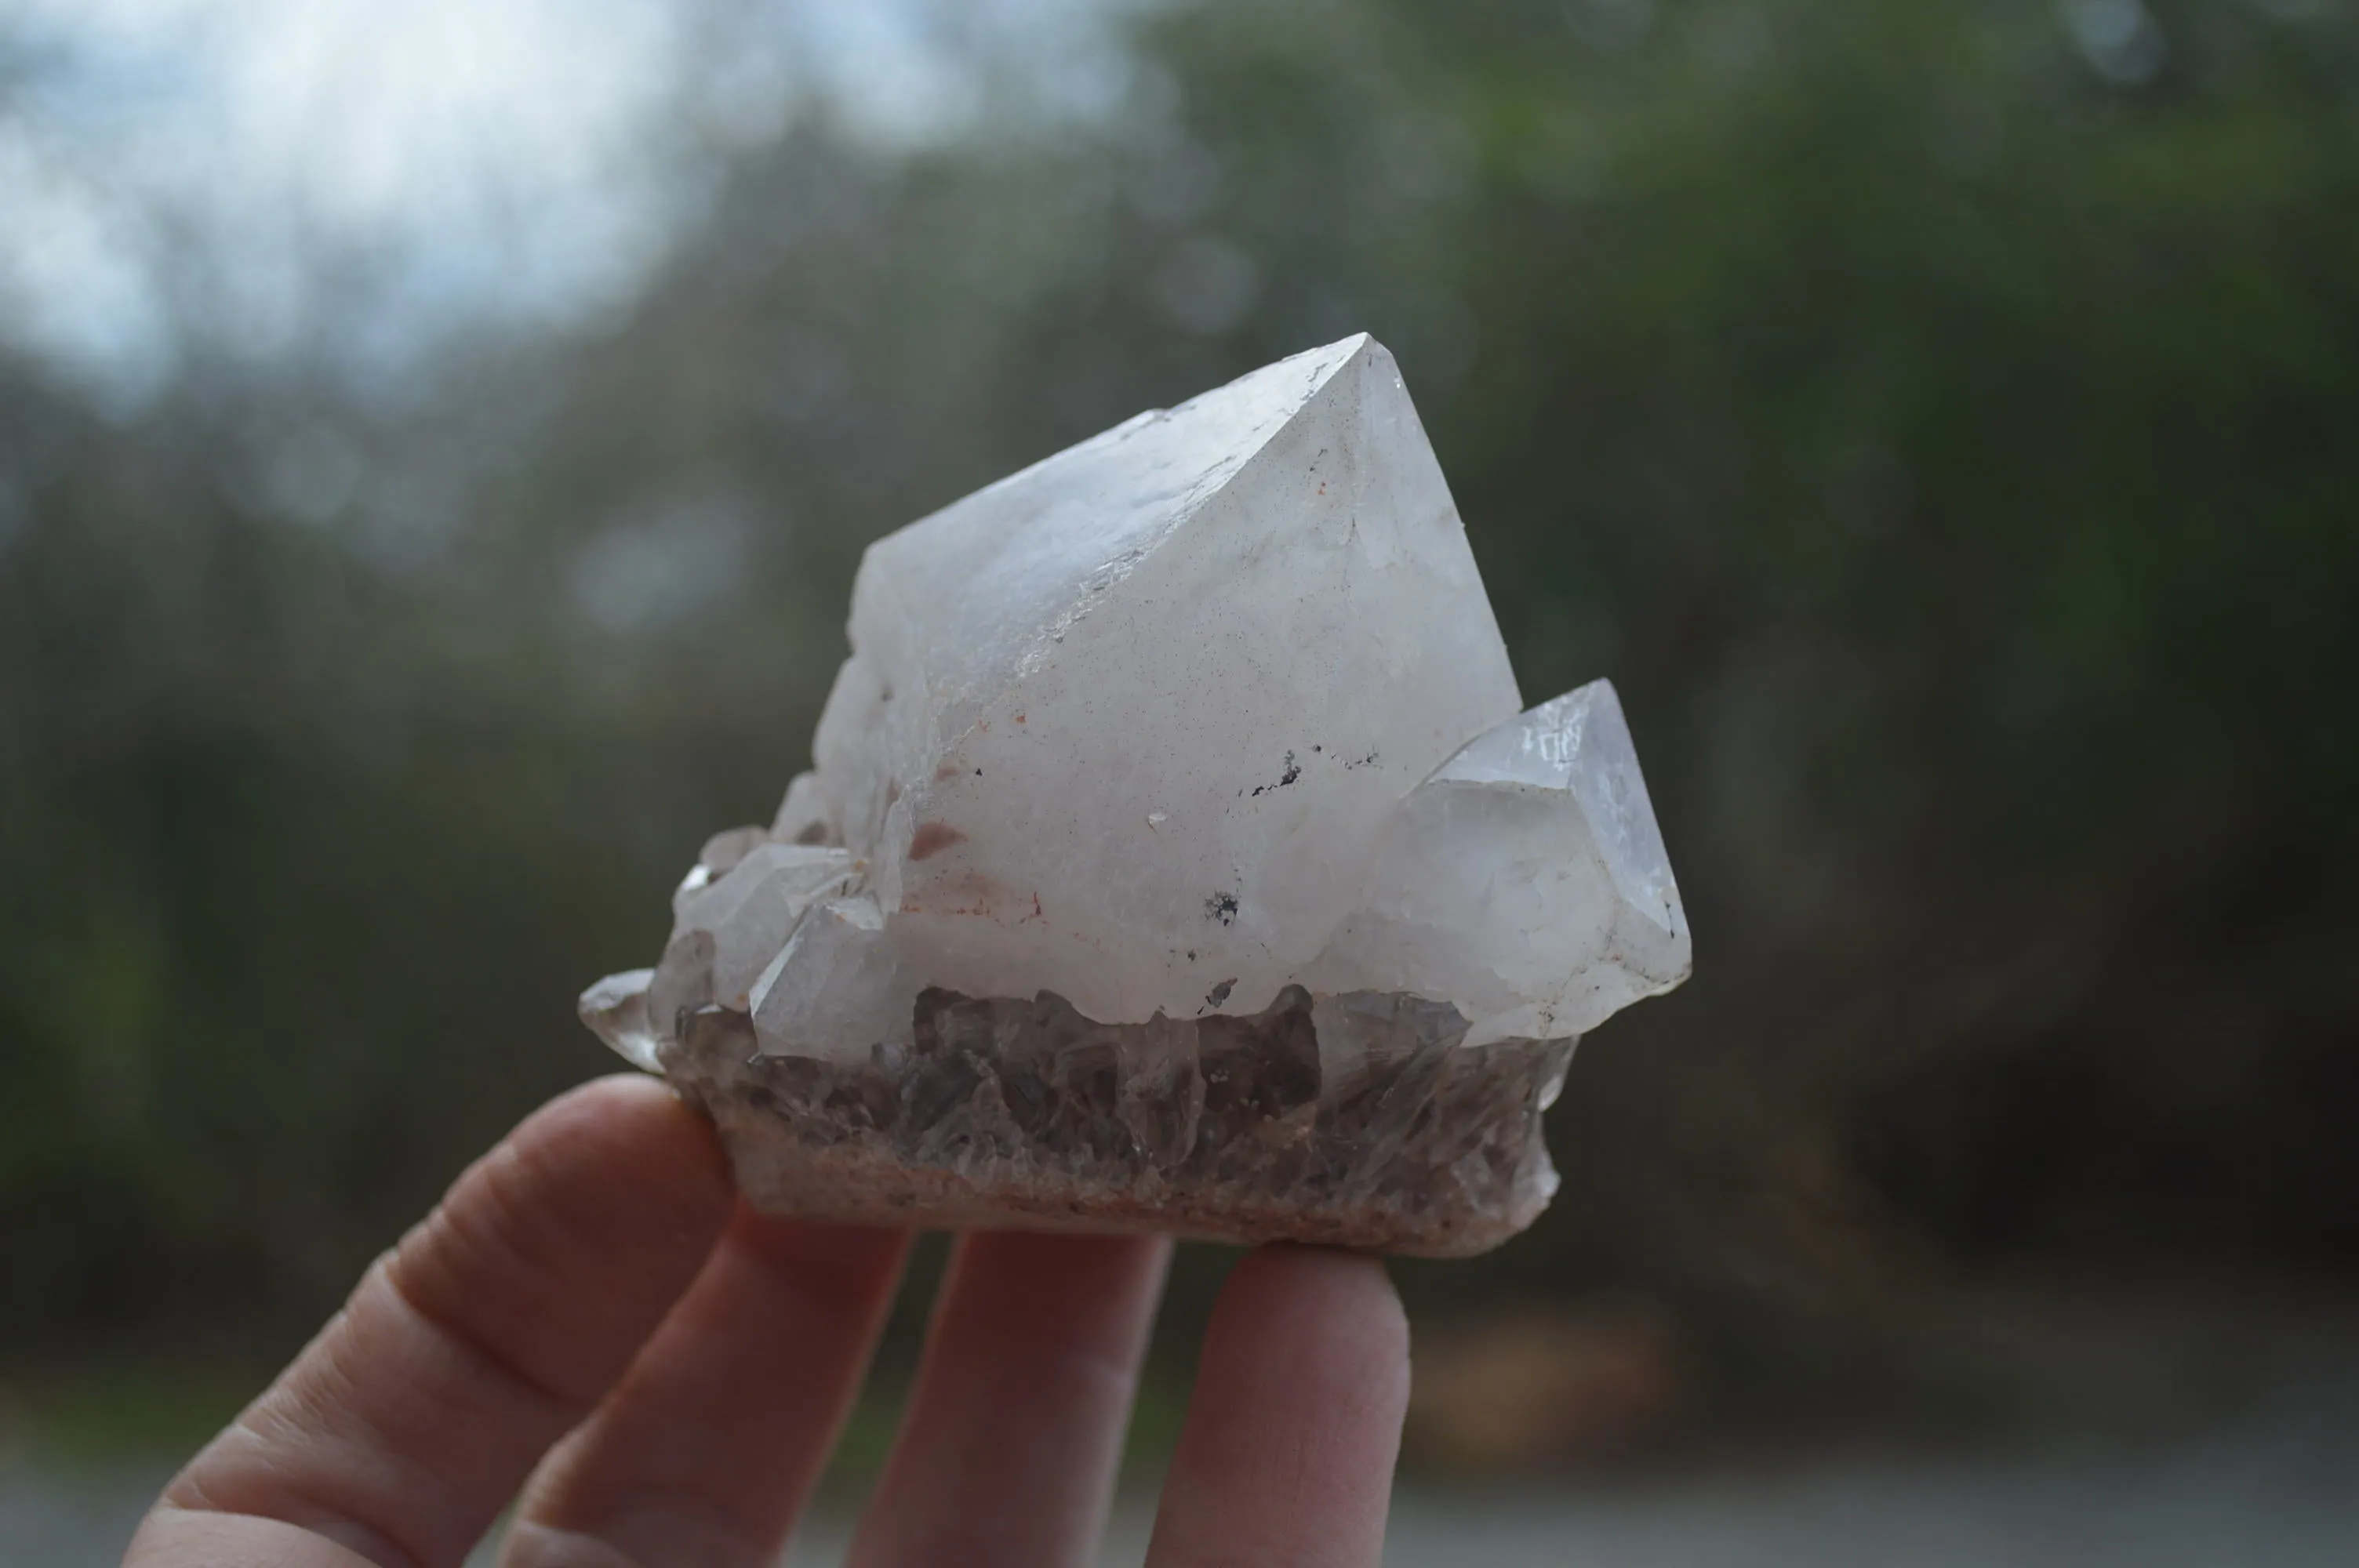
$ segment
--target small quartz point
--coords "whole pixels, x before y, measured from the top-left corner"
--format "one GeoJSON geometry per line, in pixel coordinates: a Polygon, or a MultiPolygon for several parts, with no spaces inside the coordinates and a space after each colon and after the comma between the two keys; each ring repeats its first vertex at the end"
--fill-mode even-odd
{"type": "Polygon", "coordinates": [[[853,586],[851,643],[814,739],[815,769],[793,780],[773,824],[714,835],[673,896],[674,931],[656,968],[602,979],[582,1000],[583,1020],[626,1059],[663,1074],[719,1124],[745,1192],[771,1212],[903,1226],[1169,1231],[1245,1241],[1283,1238],[1444,1256],[1484,1250],[1531,1222],[1556,1186],[1539,1130],[1580,1033],[1688,975],[1690,936],[1620,704],[1603,680],[1526,711],[1454,505],[1389,352],[1364,335],[1288,359],[1171,410],[1141,416],[975,493],[871,546],[853,586]]]}

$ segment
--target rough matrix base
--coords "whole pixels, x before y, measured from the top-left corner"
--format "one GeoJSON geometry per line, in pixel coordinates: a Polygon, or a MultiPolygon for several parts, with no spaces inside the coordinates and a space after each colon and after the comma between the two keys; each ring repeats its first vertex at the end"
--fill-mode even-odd
{"type": "Polygon", "coordinates": [[[1469,1049],[1456,1011],[1415,998],[1366,993],[1321,1001],[1292,987],[1262,1013],[1111,1027],[1083,1018],[1060,998],[975,999],[931,989],[917,1003],[914,1048],[900,1061],[844,1065],[802,1057],[758,1055],[749,1019],[715,1006],[687,1014],[661,1059],[668,1078],[718,1124],[746,1195],[766,1212],[848,1223],[950,1229],[1158,1230],[1244,1243],[1287,1240],[1430,1256],[1465,1256],[1495,1245],[1531,1222],[1556,1184],[1540,1134],[1540,1111],[1563,1073],[1574,1043],[1509,1040],[1469,1049]]]}

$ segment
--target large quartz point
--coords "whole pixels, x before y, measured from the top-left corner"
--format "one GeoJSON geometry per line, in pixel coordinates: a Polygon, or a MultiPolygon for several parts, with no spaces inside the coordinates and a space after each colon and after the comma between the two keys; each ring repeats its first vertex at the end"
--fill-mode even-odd
{"type": "Polygon", "coordinates": [[[870,1224],[1171,1230],[1244,1240],[1290,1238],[1440,1255],[1482,1250],[1529,1223],[1556,1185],[1539,1130],[1579,1033],[1688,974],[1690,935],[1618,701],[1602,680],[1526,712],[1461,523],[1391,355],[1364,335],[1288,359],[1167,412],[1146,413],[874,544],[853,589],[851,646],[816,732],[814,770],[794,780],[774,824],[716,835],[675,894],[673,935],[656,968],[603,979],[582,998],[584,1020],[625,1056],[662,1072],[720,1125],[746,1193],[767,1210],[870,1224]]]}

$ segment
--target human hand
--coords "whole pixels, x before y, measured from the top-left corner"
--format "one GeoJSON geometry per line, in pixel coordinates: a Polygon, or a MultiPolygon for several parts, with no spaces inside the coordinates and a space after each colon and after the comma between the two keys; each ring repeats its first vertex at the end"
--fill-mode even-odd
{"type": "MultiPolygon", "coordinates": [[[[733,1568],[774,1563],[854,1398],[903,1267],[907,1235],[769,1219],[738,1203],[710,1127],[652,1079],[621,1076],[586,1085],[543,1108],[462,1177],[434,1213],[372,1268],[344,1308],[270,1388],[169,1485],[130,1546],[125,1568],[440,1568],[460,1563],[506,1505],[520,1498],[501,1560],[511,1568],[733,1568]]],[[[1162,1238],[993,1235],[962,1238],[947,1276],[904,1425],[847,1562],[854,1568],[1079,1564],[1095,1560],[1137,1371],[1169,1252],[1162,1238]]],[[[1267,1248],[1241,1262],[1218,1303],[1155,1528],[1149,1568],[1246,1563],[1325,1568],[1376,1564],[1408,1385],[1406,1320],[1378,1263],[1341,1254],[1267,1248]]]]}

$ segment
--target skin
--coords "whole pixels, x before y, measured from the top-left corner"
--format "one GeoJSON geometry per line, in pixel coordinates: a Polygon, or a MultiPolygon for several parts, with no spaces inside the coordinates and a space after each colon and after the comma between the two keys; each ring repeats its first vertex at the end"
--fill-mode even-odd
{"type": "MultiPolygon", "coordinates": [[[[739,1203],[712,1130],[652,1079],[623,1076],[588,1084],[545,1106],[462,1177],[433,1213],[371,1269],[344,1307],[262,1396],[172,1480],[130,1546],[125,1568],[456,1568],[505,1507],[518,1503],[500,1561],[510,1568],[752,1568],[776,1561],[860,1387],[908,1249],[907,1235],[770,1219],[739,1203]]],[[[852,1568],[1050,1568],[1095,1561],[1124,1429],[1169,1252],[1164,1239],[976,1234],[957,1245],[903,1428],[848,1560],[852,1568]]],[[[1408,1384],[1407,1322],[1381,1267],[1371,1259],[1271,1247],[1240,1262],[1216,1307],[1150,1547],[1149,1568],[1375,1568],[1408,1384]]]]}

